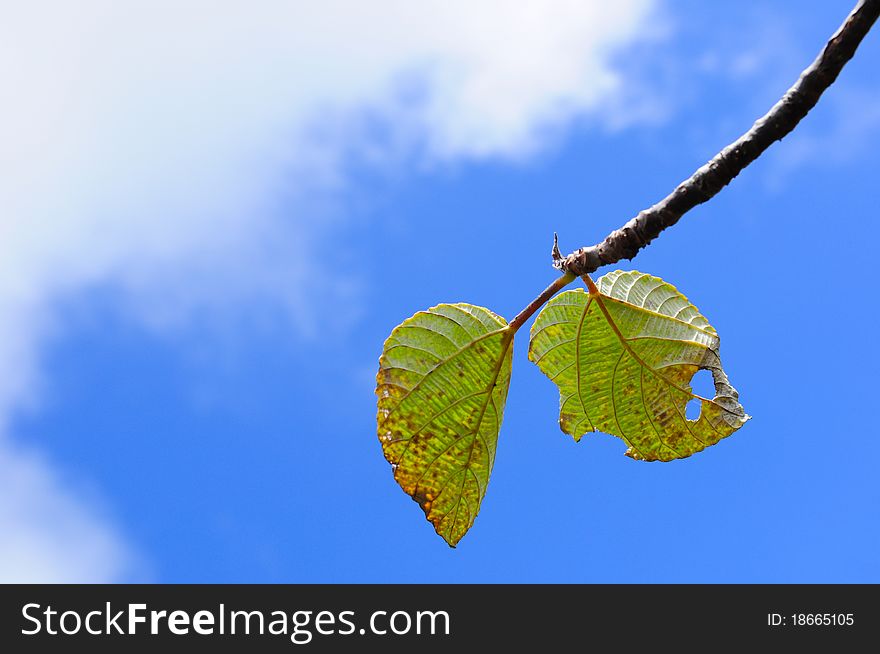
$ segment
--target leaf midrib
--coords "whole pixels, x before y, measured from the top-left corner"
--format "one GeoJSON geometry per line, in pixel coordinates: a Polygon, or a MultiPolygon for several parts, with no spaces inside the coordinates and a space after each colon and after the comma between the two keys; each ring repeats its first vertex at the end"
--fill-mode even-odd
{"type": "MultiPolygon", "coordinates": [[[[711,403],[728,413],[735,413],[711,399],[700,396],[674,383],[643,360],[628,343],[626,338],[619,329],[604,303],[603,298],[655,315],[670,319],[717,338],[717,334],[711,334],[682,321],[660,314],[656,314],[627,303],[622,302],[599,293],[595,295],[589,293],[590,298],[595,298],[608,323],[618,338],[621,344],[638,363],[666,384],[688,395],[692,398],[711,403]]],[[[701,347],[710,348],[702,344],[695,344],[701,347]]],[[[589,305],[589,301],[584,312],[589,305]]]]}
{"type": "MultiPolygon", "coordinates": [[[[502,348],[491,379],[487,386],[486,399],[473,431],[473,438],[464,467],[465,471],[471,470],[470,464],[485,413],[492,398],[492,394],[496,387],[497,380],[510,347],[513,341],[513,334],[508,331],[507,336],[502,338],[502,348]]],[[[458,508],[461,503],[466,474],[462,479],[457,497],[453,522],[449,532],[453,536],[458,517],[458,508]]],[[[477,484],[479,499],[482,503],[483,495],[483,490],[479,482],[477,484]]],[[[475,473],[472,472],[474,479],[478,481],[475,473]]],[[[496,420],[499,426],[500,428],[500,420],[496,420]]],[[[487,457],[489,452],[487,447],[487,457]]]]}

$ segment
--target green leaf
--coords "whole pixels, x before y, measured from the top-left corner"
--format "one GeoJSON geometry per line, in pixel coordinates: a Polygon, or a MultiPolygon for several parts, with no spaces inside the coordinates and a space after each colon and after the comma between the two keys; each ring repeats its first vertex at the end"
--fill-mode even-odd
{"type": "Polygon", "coordinates": [[[468,304],[442,304],[415,315],[394,329],[384,345],[377,377],[378,413],[378,434],[386,459],[392,464],[395,480],[421,507],[439,535],[453,548],[471,527],[484,497],[494,463],[497,441],[510,380],[513,334],[505,320],[486,309],[468,304]]]}
{"type": "Polygon", "coordinates": [[[666,461],[689,456],[734,433],[748,418],[738,400],[738,395],[720,366],[718,333],[689,301],[671,285],[658,278],[638,272],[613,271],[599,279],[589,292],[578,290],[564,292],[548,302],[532,327],[529,357],[560,389],[560,428],[577,440],[587,432],[600,431],[621,437],[629,447],[626,454],[635,459],[666,461]],[[712,372],[716,395],[713,399],[699,397],[691,391],[690,381],[699,368],[712,372]],[[701,411],[698,420],[687,420],[684,406],[693,398],[700,399],[701,411]]]}

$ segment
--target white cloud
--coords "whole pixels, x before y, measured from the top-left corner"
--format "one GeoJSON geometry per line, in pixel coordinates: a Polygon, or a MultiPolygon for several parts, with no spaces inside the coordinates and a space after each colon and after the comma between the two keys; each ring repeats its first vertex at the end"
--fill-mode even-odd
{"type": "Polygon", "coordinates": [[[4,583],[94,583],[112,582],[124,578],[138,580],[143,574],[141,562],[135,559],[130,547],[123,543],[95,505],[101,502],[91,501],[86,507],[81,498],[83,493],[74,493],[53,468],[35,455],[15,450],[6,442],[0,441],[0,528],[0,580],[4,583]]]}
{"type": "MultiPolygon", "coordinates": [[[[425,162],[494,157],[521,158],[539,149],[545,134],[584,114],[611,125],[625,122],[618,99],[625,85],[611,60],[617,51],[650,33],[652,0],[508,2],[402,1],[324,2],[21,2],[5,7],[0,25],[0,357],[0,425],[6,425],[11,411],[38,397],[40,346],[63,329],[52,313],[58,299],[97,285],[114,284],[143,318],[156,323],[182,318],[194,305],[231,303],[256,296],[289,306],[291,318],[308,331],[313,297],[343,294],[347,285],[317,287],[312,247],[329,227],[329,216],[301,209],[292,217],[279,210],[318,191],[332,191],[345,182],[340,162],[350,154],[381,159],[391,150],[425,162]],[[388,127],[388,138],[377,143],[359,123],[368,114],[388,127]]],[[[7,443],[0,446],[0,556],[14,562],[18,578],[106,580],[125,574],[126,545],[123,536],[86,501],[71,495],[50,465],[21,457],[7,443]]]]}

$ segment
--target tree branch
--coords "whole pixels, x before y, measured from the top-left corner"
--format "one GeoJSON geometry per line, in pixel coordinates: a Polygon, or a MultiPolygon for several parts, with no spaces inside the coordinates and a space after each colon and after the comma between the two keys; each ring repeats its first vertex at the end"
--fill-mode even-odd
{"type": "Polygon", "coordinates": [[[554,255],[554,267],[577,276],[593,272],[600,267],[633,257],[664,230],[674,224],[689,210],[713,197],[775,142],[789,134],[816,104],[823,93],[836,79],[880,14],[880,0],[861,0],[815,60],[778,102],[741,137],[726,147],[660,202],[640,213],[597,245],[580,249],[563,258],[554,255]]]}

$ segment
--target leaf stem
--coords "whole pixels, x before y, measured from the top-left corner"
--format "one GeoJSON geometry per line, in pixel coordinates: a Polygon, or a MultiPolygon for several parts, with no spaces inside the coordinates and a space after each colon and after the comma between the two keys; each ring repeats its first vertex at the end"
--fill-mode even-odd
{"type": "Polygon", "coordinates": [[[574,280],[576,275],[569,273],[565,273],[551,284],[537,297],[516,316],[508,325],[507,329],[513,334],[539,309],[555,294],[574,280]]]}
{"type": "Polygon", "coordinates": [[[589,294],[592,296],[599,296],[599,291],[589,274],[584,273],[581,277],[588,289],[589,294]]]}

